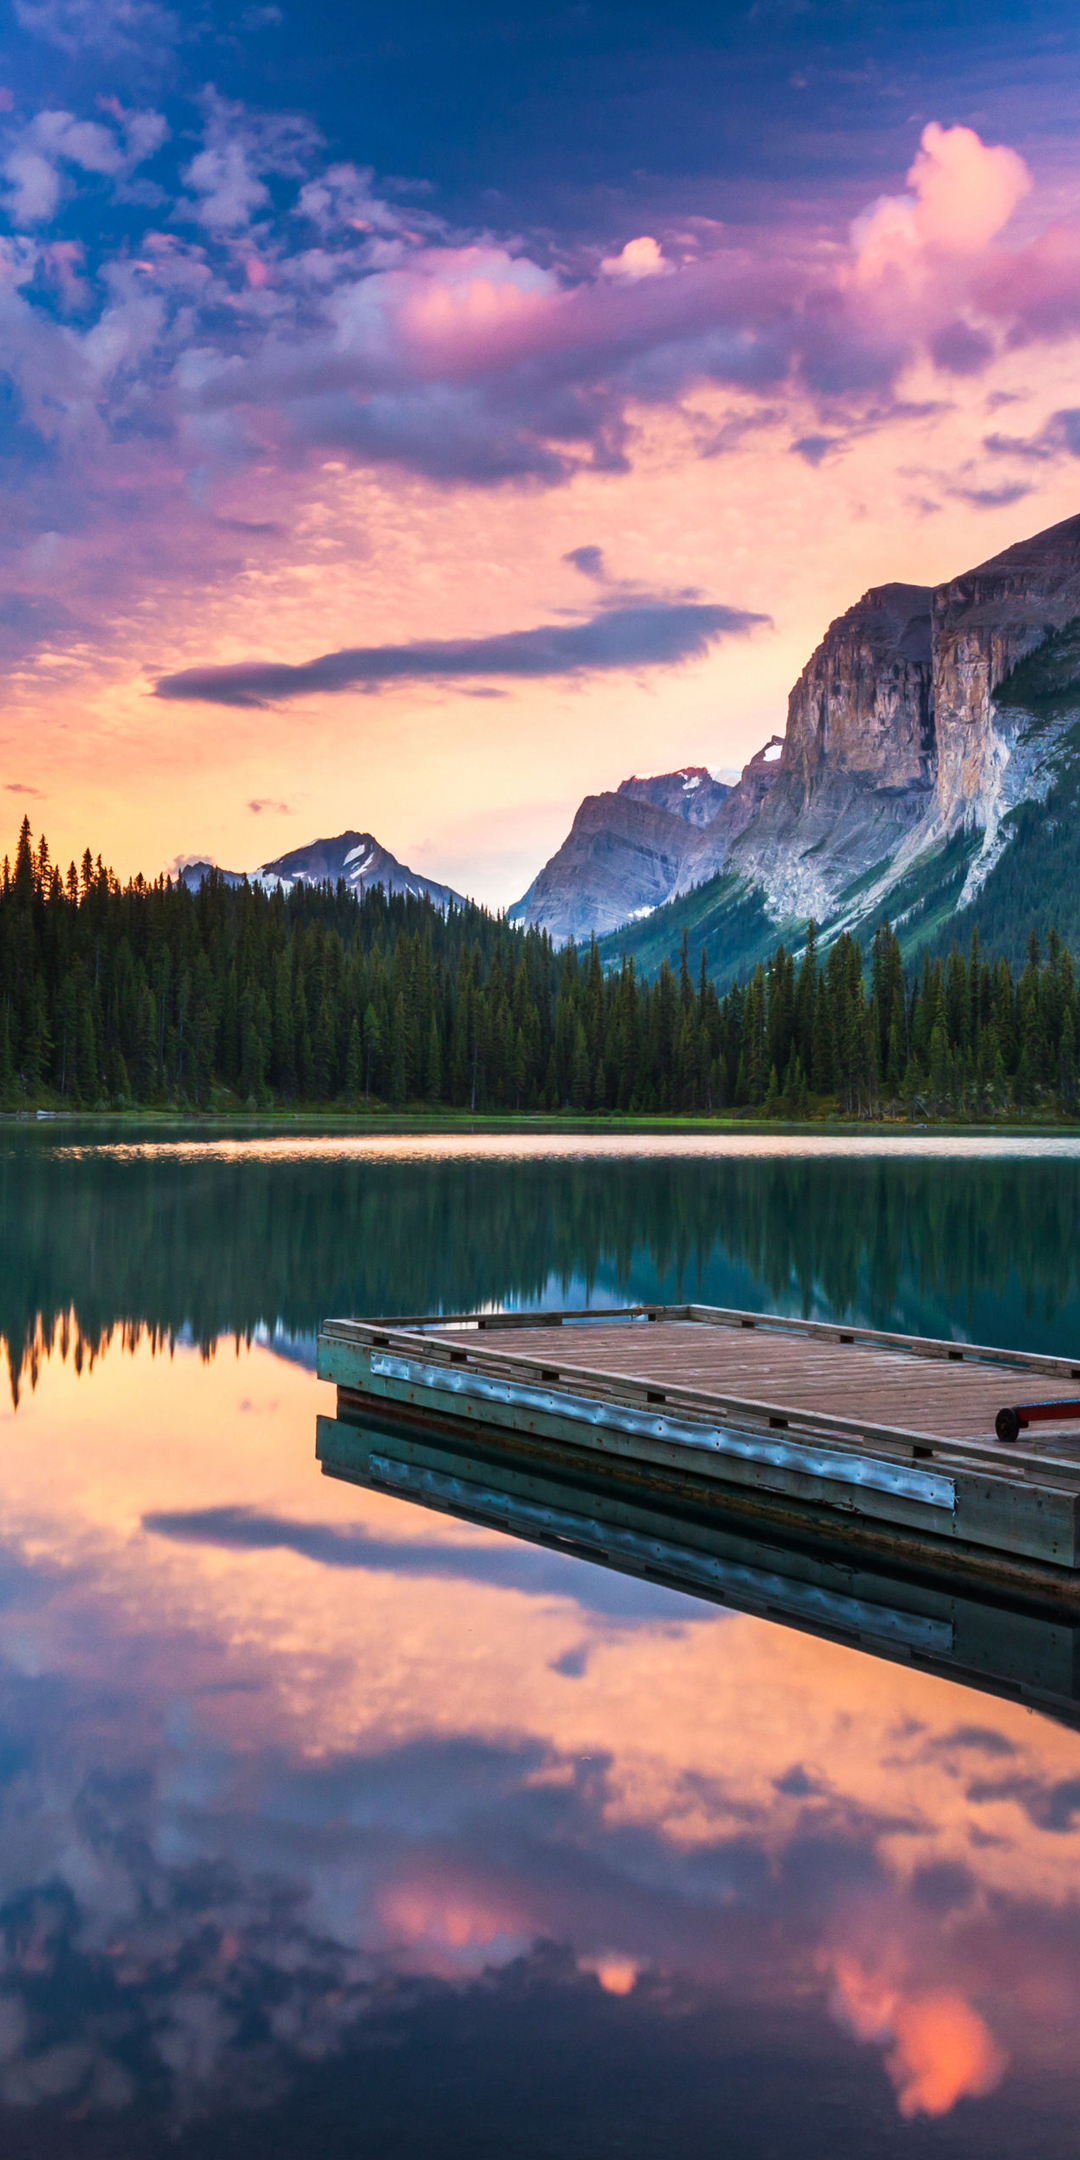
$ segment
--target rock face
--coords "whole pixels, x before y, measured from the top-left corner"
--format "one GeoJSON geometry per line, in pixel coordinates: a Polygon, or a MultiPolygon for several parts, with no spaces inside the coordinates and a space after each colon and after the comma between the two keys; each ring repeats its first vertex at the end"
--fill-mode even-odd
{"type": "Polygon", "coordinates": [[[744,832],[754,824],[767,798],[775,788],[782,769],[783,739],[775,735],[750,760],[716,816],[695,841],[689,843],[674,893],[680,894],[716,875],[726,863],[729,855],[744,832]]]}
{"type": "MultiPolygon", "coordinates": [[[[934,675],[938,816],[935,823],[945,837],[963,827],[981,828],[987,835],[974,883],[993,854],[1001,818],[1018,801],[1038,793],[1038,779],[1025,741],[1032,715],[1011,703],[1007,678],[1052,635],[1080,617],[1080,515],[1056,525],[938,588],[933,597],[934,675]]],[[[1043,729],[1035,765],[1044,760],[1058,731],[1043,729]]]]}
{"type": "Polygon", "coordinates": [[[544,927],[557,942],[580,941],[645,917],[666,900],[717,874],[733,843],[759,811],[779,772],[782,742],[776,736],[749,762],[734,787],[713,781],[706,768],[689,766],[671,774],[628,779],[615,791],[584,799],[567,839],[508,913],[509,921],[544,927]],[[706,820],[701,810],[716,807],[715,814],[706,820]]]}
{"type": "Polygon", "coordinates": [[[585,798],[579,809],[568,837],[542,870],[521,900],[507,912],[509,921],[546,928],[557,942],[586,939],[649,913],[674,891],[691,831],[683,817],[619,791],[585,798]]]}
{"type": "MultiPolygon", "coordinates": [[[[247,881],[269,891],[281,885],[286,892],[298,883],[312,885],[327,881],[335,885],[340,878],[357,894],[379,885],[389,894],[403,893],[417,897],[426,896],[443,909],[451,902],[463,904],[461,896],[445,885],[426,878],[403,865],[370,834],[349,831],[330,839],[321,839],[287,853],[249,873],[218,872],[230,885],[247,881]]],[[[195,890],[212,866],[207,862],[191,862],[178,872],[183,882],[195,890]]]]}
{"type": "Polygon", "coordinates": [[[894,584],[871,590],[830,627],[790,694],[787,729],[775,787],[732,851],[730,866],[767,891],[772,905],[782,914],[827,916],[843,888],[865,871],[892,858],[908,833],[924,819],[934,796],[935,766],[931,588],[894,584]]]}
{"type": "Polygon", "coordinates": [[[684,810],[688,778],[709,778],[703,767],[621,785],[617,794],[588,798],[568,840],[542,873],[512,917],[544,924],[555,936],[588,936],[640,918],[667,898],[680,896],[726,868],[765,893],[775,915],[828,917],[845,886],[876,865],[886,866],[933,805],[936,775],[933,710],[930,588],[894,584],[872,590],[832,624],[790,694],[786,736],[775,736],[757,753],[707,822],[691,811],[694,829],[678,847],[675,835],[653,826],[628,833],[614,806],[629,798],[684,810]]]}
{"type": "Polygon", "coordinates": [[[620,783],[617,793],[665,810],[694,826],[705,827],[711,823],[732,791],[730,786],[715,779],[707,768],[687,766],[672,773],[646,777],[632,776],[620,783]]]}

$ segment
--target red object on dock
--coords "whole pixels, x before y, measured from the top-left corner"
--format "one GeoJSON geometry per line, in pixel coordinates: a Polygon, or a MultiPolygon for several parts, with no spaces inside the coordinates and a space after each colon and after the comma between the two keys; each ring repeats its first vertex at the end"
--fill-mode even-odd
{"type": "Polygon", "coordinates": [[[1000,1441],[1015,1442],[1023,1428],[1037,1422],[1059,1422],[1073,1418],[1080,1419],[1080,1400],[1074,1399],[1038,1402],[1001,1408],[995,1420],[995,1430],[1000,1441]]]}

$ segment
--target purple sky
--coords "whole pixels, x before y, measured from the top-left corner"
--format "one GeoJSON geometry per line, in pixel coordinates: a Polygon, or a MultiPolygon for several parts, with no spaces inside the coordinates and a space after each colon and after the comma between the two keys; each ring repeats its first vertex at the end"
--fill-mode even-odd
{"type": "Polygon", "coordinates": [[[944,578],[1077,507],[1080,184],[1072,119],[1079,33],[1066,8],[832,6],[528,11],[406,6],[389,32],[343,7],[172,9],[139,0],[13,0],[0,101],[4,357],[0,785],[63,857],[90,841],[126,872],[205,852],[241,868],[343,825],[375,830],[400,857],[494,902],[513,900],[587,792],[687,761],[737,766],[783,723],[787,691],[828,621],[873,581],[944,578]]]}

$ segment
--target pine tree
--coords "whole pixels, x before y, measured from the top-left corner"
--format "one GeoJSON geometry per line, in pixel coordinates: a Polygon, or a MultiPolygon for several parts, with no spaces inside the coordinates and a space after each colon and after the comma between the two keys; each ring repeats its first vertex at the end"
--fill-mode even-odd
{"type": "MultiPolygon", "coordinates": [[[[436,1103],[442,1099],[442,1058],[438,1027],[434,1010],[429,1021],[426,1066],[426,1096],[429,1101],[436,1103]]],[[[526,1082],[522,1075],[521,1086],[526,1082]]]]}
{"type": "Polygon", "coordinates": [[[139,985],[136,1000],[132,1071],[134,1091],[140,1101],[147,1102],[152,1099],[157,1087],[157,1019],[154,996],[144,979],[139,985]]]}
{"type": "Polygon", "coordinates": [[[10,996],[0,996],[0,1104],[7,1105],[14,1097],[15,1070],[12,1050],[10,1016],[10,996]]]}
{"type": "Polygon", "coordinates": [[[576,1022],[569,1078],[569,1105],[576,1110],[587,1108],[590,1082],[587,1041],[583,1021],[579,1017],[576,1022]]]}
{"type": "Polygon", "coordinates": [[[380,1083],[383,1051],[382,1040],[382,1028],[378,1014],[373,1003],[369,1003],[365,1012],[363,1030],[365,1100],[369,1099],[372,1091],[380,1083]]]}
{"type": "Polygon", "coordinates": [[[1062,1023],[1059,1054],[1059,1071],[1058,1080],[1061,1108],[1066,1114],[1073,1115],[1077,1108],[1077,1067],[1075,1022],[1071,1010],[1066,1010],[1062,1023]]]}
{"type": "Polygon", "coordinates": [[[400,992],[395,1001],[392,1014],[389,1047],[389,1097],[394,1106],[405,1102],[408,1086],[408,1059],[407,1026],[404,996],[400,992]]]}
{"type": "Polygon", "coordinates": [[[313,1073],[314,1091],[318,1099],[327,1100],[335,1090],[336,1068],[336,1051],[334,1013],[329,994],[325,991],[319,1003],[313,1046],[313,1073]]]}
{"type": "Polygon", "coordinates": [[[21,826],[16,851],[14,878],[14,893],[16,898],[27,905],[33,897],[34,885],[34,864],[31,829],[28,816],[24,815],[21,826]]]}
{"type": "Polygon", "coordinates": [[[22,1056],[22,1077],[25,1090],[32,1097],[37,1094],[45,1077],[51,1045],[46,987],[42,979],[38,978],[33,982],[28,1002],[27,1017],[22,1056]]]}
{"type": "Polygon", "coordinates": [[[359,1096],[363,1083],[363,1047],[359,1018],[354,1014],[351,1023],[348,1040],[345,1074],[345,1092],[349,1103],[355,1103],[359,1096]]]}
{"type": "Polygon", "coordinates": [[[684,937],[676,970],[664,962],[652,981],[640,979],[630,958],[606,975],[598,944],[555,954],[546,935],[517,931],[475,909],[439,911],[408,896],[297,888],[289,895],[227,886],[213,874],[195,895],[171,881],[119,883],[89,849],[64,880],[24,820],[14,858],[0,867],[0,1096],[12,1102],[52,1090],[70,1103],[171,1098],[201,1106],[222,1086],[262,1102],[367,1095],[485,1107],[710,1111],[729,1102],[805,1115],[811,1096],[852,1116],[880,1115],[882,1104],[995,1116],[1015,1105],[1076,1115],[1079,1011],[1073,956],[1051,927],[1015,983],[1005,958],[985,958],[978,939],[905,975],[896,934],[886,921],[874,931],[866,982],[861,951],[842,934],[821,961],[813,924],[798,962],[784,946],[720,998],[701,948],[695,988],[684,937]]]}

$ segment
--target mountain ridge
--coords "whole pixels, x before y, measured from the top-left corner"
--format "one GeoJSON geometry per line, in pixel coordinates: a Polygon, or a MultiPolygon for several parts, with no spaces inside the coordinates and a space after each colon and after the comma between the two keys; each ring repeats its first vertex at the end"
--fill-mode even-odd
{"type": "Polygon", "coordinates": [[[616,792],[670,811],[691,825],[703,827],[710,823],[732,791],[731,784],[719,780],[704,766],[684,766],[670,773],[648,776],[633,775],[620,783],[616,792]]]}
{"type": "Polygon", "coordinates": [[[246,882],[272,891],[279,885],[288,893],[296,884],[311,885],[342,880],[356,895],[381,885],[387,893],[429,898],[440,907],[466,905],[465,898],[450,887],[426,877],[404,865],[371,834],[349,830],[331,838],[321,838],[293,849],[247,873],[224,870],[202,858],[182,865],[177,872],[180,881],[195,891],[212,869],[231,887],[246,882]]]}
{"type": "Polygon", "coordinates": [[[643,919],[674,894],[688,890],[718,869],[731,844],[756,813],[779,770],[780,738],[773,738],[748,763],[736,784],[716,782],[705,767],[685,767],[643,779],[633,775],[615,790],[584,798],[568,836],[506,916],[511,923],[546,929],[557,943],[610,931],[623,922],[643,919]]]}
{"type": "MultiPolygon", "coordinates": [[[[932,587],[894,583],[872,588],[830,624],[790,693],[785,734],[771,741],[775,768],[756,802],[749,799],[747,780],[768,753],[759,752],[709,825],[687,834],[668,894],[628,908],[623,925],[588,923],[579,907],[575,935],[600,934],[606,961],[626,952],[649,970],[676,956],[683,927],[691,928],[716,979],[747,971],[780,935],[798,942],[814,918],[827,945],[846,928],[863,944],[885,914],[897,924],[905,952],[992,921],[996,940],[1014,951],[1021,929],[1011,891],[1038,902],[1042,924],[1080,934],[1080,901],[1055,873],[1080,805],[1080,521],[1077,514],[932,587]]],[[[543,921],[543,872],[532,888],[528,920],[543,921]]],[[[593,821],[592,850],[602,852],[605,838],[593,821]]],[[[564,911],[572,914],[574,893],[565,891],[564,911]]]]}

